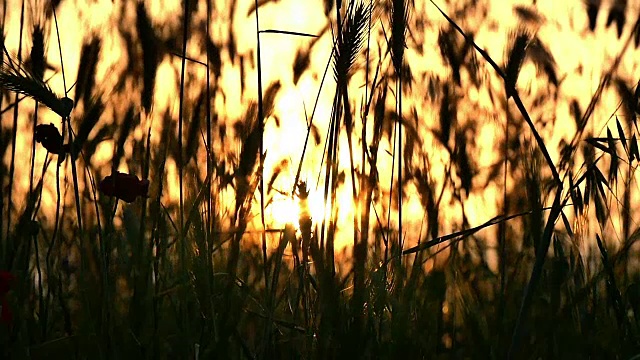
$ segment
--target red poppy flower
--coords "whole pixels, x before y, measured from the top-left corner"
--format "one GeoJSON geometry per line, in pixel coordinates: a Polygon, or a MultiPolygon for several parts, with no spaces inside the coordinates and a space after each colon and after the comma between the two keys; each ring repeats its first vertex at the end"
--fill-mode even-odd
{"type": "Polygon", "coordinates": [[[142,197],[146,197],[148,193],[149,181],[146,179],[141,180],[135,175],[117,172],[104,178],[99,184],[99,190],[104,194],[108,196],[113,196],[126,202],[129,203],[133,202],[138,196],[142,197]]]}
{"type": "Polygon", "coordinates": [[[0,323],[4,323],[9,324],[12,322],[13,316],[10,310],[6,295],[9,291],[12,284],[15,278],[12,274],[6,271],[0,271],[0,323]]]}
{"type": "Polygon", "coordinates": [[[64,153],[65,151],[63,144],[63,138],[57,128],[52,124],[41,124],[36,126],[35,133],[35,138],[37,142],[42,144],[42,146],[50,152],[59,155],[64,153]]]}

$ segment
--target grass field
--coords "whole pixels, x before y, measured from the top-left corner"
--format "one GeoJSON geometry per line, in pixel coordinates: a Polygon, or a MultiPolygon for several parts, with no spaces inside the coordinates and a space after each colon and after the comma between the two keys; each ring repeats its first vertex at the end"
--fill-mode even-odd
{"type": "Polygon", "coordinates": [[[333,359],[504,359],[631,359],[640,358],[640,271],[635,243],[640,237],[637,207],[640,196],[637,179],[640,100],[640,10],[635,2],[580,2],[564,18],[549,10],[553,0],[497,7],[489,1],[364,0],[307,2],[257,0],[124,1],[6,0],[1,3],[2,67],[0,74],[0,359],[333,359]]]}

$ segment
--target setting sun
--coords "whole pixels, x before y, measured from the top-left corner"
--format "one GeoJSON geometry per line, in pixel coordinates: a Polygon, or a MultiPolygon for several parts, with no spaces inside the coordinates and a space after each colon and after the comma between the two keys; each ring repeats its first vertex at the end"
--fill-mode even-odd
{"type": "Polygon", "coordinates": [[[299,202],[289,197],[281,196],[283,197],[274,198],[265,210],[268,217],[273,219],[274,226],[280,227],[286,224],[293,224],[297,228],[299,228],[298,220],[300,211],[299,202]]]}
{"type": "Polygon", "coordinates": [[[492,359],[639,358],[640,352],[639,164],[640,160],[640,1],[616,0],[97,0],[0,0],[0,284],[0,358],[201,359],[302,359],[485,358],[492,359]]]}

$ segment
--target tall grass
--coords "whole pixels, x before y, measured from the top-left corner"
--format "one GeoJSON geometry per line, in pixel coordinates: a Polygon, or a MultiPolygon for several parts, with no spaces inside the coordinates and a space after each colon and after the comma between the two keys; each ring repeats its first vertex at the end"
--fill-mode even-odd
{"type": "MultiPolygon", "coordinates": [[[[23,5],[20,19],[30,16],[38,21],[20,23],[17,50],[4,47],[7,10],[3,9],[2,38],[0,169],[0,270],[14,274],[16,281],[0,285],[0,358],[318,358],[632,358],[640,354],[639,273],[634,253],[640,230],[634,221],[640,88],[621,68],[640,30],[640,17],[628,24],[617,6],[607,22],[626,36],[594,93],[578,99],[566,98],[558,61],[535,29],[545,25],[536,7],[514,7],[519,24],[505,35],[504,58],[481,42],[481,29],[464,19],[486,16],[486,2],[464,1],[444,7],[431,1],[324,1],[327,25],[318,30],[267,27],[264,13],[277,3],[253,0],[245,17],[255,22],[255,49],[241,54],[232,30],[243,9],[235,1],[229,8],[217,1],[184,1],[177,21],[153,19],[149,2],[116,2],[112,16],[119,26],[85,36],[76,69],[64,69],[70,35],[60,21],[59,2],[23,5]],[[293,84],[306,83],[324,69],[303,134],[287,133],[280,107],[283,92],[294,86],[286,79],[274,78],[262,58],[279,49],[268,48],[266,38],[302,44],[293,62],[293,84]],[[131,203],[106,195],[100,180],[120,170],[150,181],[150,191],[131,203]],[[561,126],[544,115],[564,102],[571,106],[576,129],[563,144],[553,143],[550,134],[561,126]],[[279,224],[266,214],[282,196],[298,205],[297,223],[279,224]],[[490,164],[483,163],[481,128],[495,121],[505,134],[495,134],[490,164]],[[230,116],[235,88],[224,86],[230,68],[241,73],[239,116],[230,116]],[[295,159],[264,144],[280,131],[282,148],[301,140],[295,159]],[[108,35],[122,39],[123,61],[108,64],[108,35]],[[486,202],[500,211],[473,212],[475,201],[489,190],[501,195],[486,202]],[[37,131],[50,122],[62,139],[56,149],[37,131]],[[421,69],[421,55],[442,60],[443,69],[421,69]],[[327,88],[331,90],[327,120],[316,116],[327,88]],[[21,139],[29,140],[30,165],[22,167],[21,139]],[[601,99],[613,91],[621,106],[610,109],[601,99]],[[167,87],[176,95],[171,106],[158,101],[167,87]],[[465,95],[473,92],[492,99],[490,108],[465,95]],[[255,71],[256,87],[245,85],[244,73],[255,71]],[[323,215],[312,209],[315,194],[322,199],[323,215]],[[56,45],[58,56],[49,59],[45,48],[56,45]],[[351,212],[345,210],[344,191],[349,194],[351,212]],[[527,79],[528,66],[536,69],[536,75],[527,79]],[[105,66],[114,76],[98,75],[105,66]],[[328,61],[317,65],[318,52],[328,61]],[[437,34],[433,45],[425,34],[437,34]],[[22,53],[32,43],[27,61],[22,53]],[[61,77],[62,88],[51,85],[61,77]],[[76,80],[66,80],[76,70],[76,80]],[[598,118],[605,111],[611,119],[598,118]]],[[[585,7],[591,32],[598,28],[593,19],[594,2],[585,7]]]]}

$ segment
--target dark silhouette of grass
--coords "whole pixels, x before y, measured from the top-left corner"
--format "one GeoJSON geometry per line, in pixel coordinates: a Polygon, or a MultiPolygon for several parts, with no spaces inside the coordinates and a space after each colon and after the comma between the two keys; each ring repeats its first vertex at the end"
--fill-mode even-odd
{"type": "MultiPolygon", "coordinates": [[[[483,13],[483,2],[464,1],[427,16],[416,1],[323,1],[327,22],[316,34],[307,29],[262,28],[259,15],[278,1],[253,1],[246,16],[256,16],[256,54],[239,53],[233,31],[219,35],[221,29],[234,29],[239,5],[223,8],[218,1],[183,1],[182,16],[161,25],[152,18],[145,3],[114,12],[128,62],[109,88],[94,74],[104,60],[106,32],[84,38],[76,79],[68,89],[52,89],[47,80],[64,74],[65,26],[53,41],[45,30],[55,25],[57,3],[27,9],[42,12],[26,37],[33,43],[26,61],[3,47],[0,80],[4,120],[0,140],[0,179],[0,269],[16,274],[16,284],[7,295],[15,322],[0,325],[0,357],[5,358],[366,358],[516,358],[632,358],[639,353],[638,282],[635,215],[639,86],[619,70],[639,26],[618,7],[609,11],[606,27],[614,24],[627,35],[585,111],[586,99],[563,98],[563,78],[550,46],[530,28],[546,26],[535,6],[513,8],[521,23],[509,34],[502,67],[475,37],[481,29],[464,20],[483,13]],[[265,48],[265,36],[301,42],[291,59],[293,84],[301,84],[319,68],[313,53],[326,54],[325,72],[315,102],[306,120],[306,139],[279,138],[282,147],[305,142],[294,160],[264,146],[268,128],[288,129],[277,107],[291,80],[273,78],[262,88],[272,69],[263,68],[262,56],[281,49],[265,48]],[[150,183],[148,195],[127,204],[100,191],[99,181],[123,168],[150,183]],[[59,158],[46,152],[52,145],[16,131],[36,99],[27,133],[49,122],[41,102],[60,117],[59,158]],[[559,108],[562,100],[571,105],[577,129],[558,150],[547,137],[557,124],[544,115],[550,107],[559,108]],[[232,90],[222,85],[230,67],[242,73],[257,69],[257,94],[249,94],[242,78],[240,118],[231,118],[224,107],[232,107],[232,90]],[[282,196],[299,203],[298,224],[272,224],[265,213],[282,196]],[[480,127],[495,119],[506,132],[493,138],[494,161],[482,166],[480,127]],[[485,186],[503,191],[494,201],[501,214],[469,214],[473,196],[483,196],[485,186]],[[18,138],[32,140],[28,193],[18,194],[22,162],[18,138]],[[161,65],[171,58],[180,58],[179,83],[154,83],[161,65]],[[601,97],[612,90],[621,100],[608,122],[596,118],[601,97]],[[317,119],[321,91],[329,88],[336,82],[330,119],[317,119]],[[158,89],[170,86],[175,92],[179,111],[163,110],[157,99],[158,89]],[[415,60],[417,53],[440,58],[446,69],[424,71],[415,60]],[[339,192],[347,189],[354,212],[344,225],[339,192]],[[528,88],[520,70],[535,65],[539,92],[528,88]],[[491,97],[494,107],[486,111],[466,95],[473,90],[491,97]],[[326,215],[317,216],[311,206],[316,191],[323,191],[326,215]],[[57,70],[44,49],[54,41],[62,64],[57,70]],[[412,223],[415,215],[408,204],[419,202],[424,217],[418,230],[412,223]],[[306,178],[315,157],[319,181],[306,178]],[[101,161],[103,144],[114,151],[107,162],[101,161]],[[435,44],[427,44],[425,32],[438,34],[435,44]],[[346,239],[351,246],[341,252],[336,243],[346,239]],[[325,37],[331,38],[332,49],[322,48],[325,37]],[[339,162],[347,150],[349,163],[339,162]]],[[[591,31],[597,28],[598,1],[584,4],[591,31]]]]}
{"type": "MultiPolygon", "coordinates": [[[[6,260],[11,265],[17,249],[18,240],[12,236],[10,232],[12,219],[13,207],[13,187],[15,168],[15,161],[17,133],[19,109],[17,103],[13,112],[13,122],[11,134],[11,158],[8,171],[9,186],[7,194],[8,203],[6,229],[6,239],[3,248],[5,254],[9,254],[6,260]]],[[[25,6],[23,2],[20,12],[20,26],[19,30],[20,38],[18,46],[18,56],[17,60],[18,64],[21,62],[22,38],[24,27],[25,6]]],[[[16,88],[22,84],[19,80],[14,83],[10,80],[22,79],[20,76],[11,76],[12,74],[7,74],[10,81],[2,79],[3,87],[7,87],[6,83],[11,90],[11,84],[15,84],[16,88]]],[[[41,91],[36,87],[37,90],[33,93],[42,94],[51,94],[41,91]]],[[[15,94],[15,102],[17,102],[18,91],[15,94]]],[[[6,61],[12,61],[8,57],[6,61]]],[[[5,66],[4,61],[1,65],[5,66]]]]}

